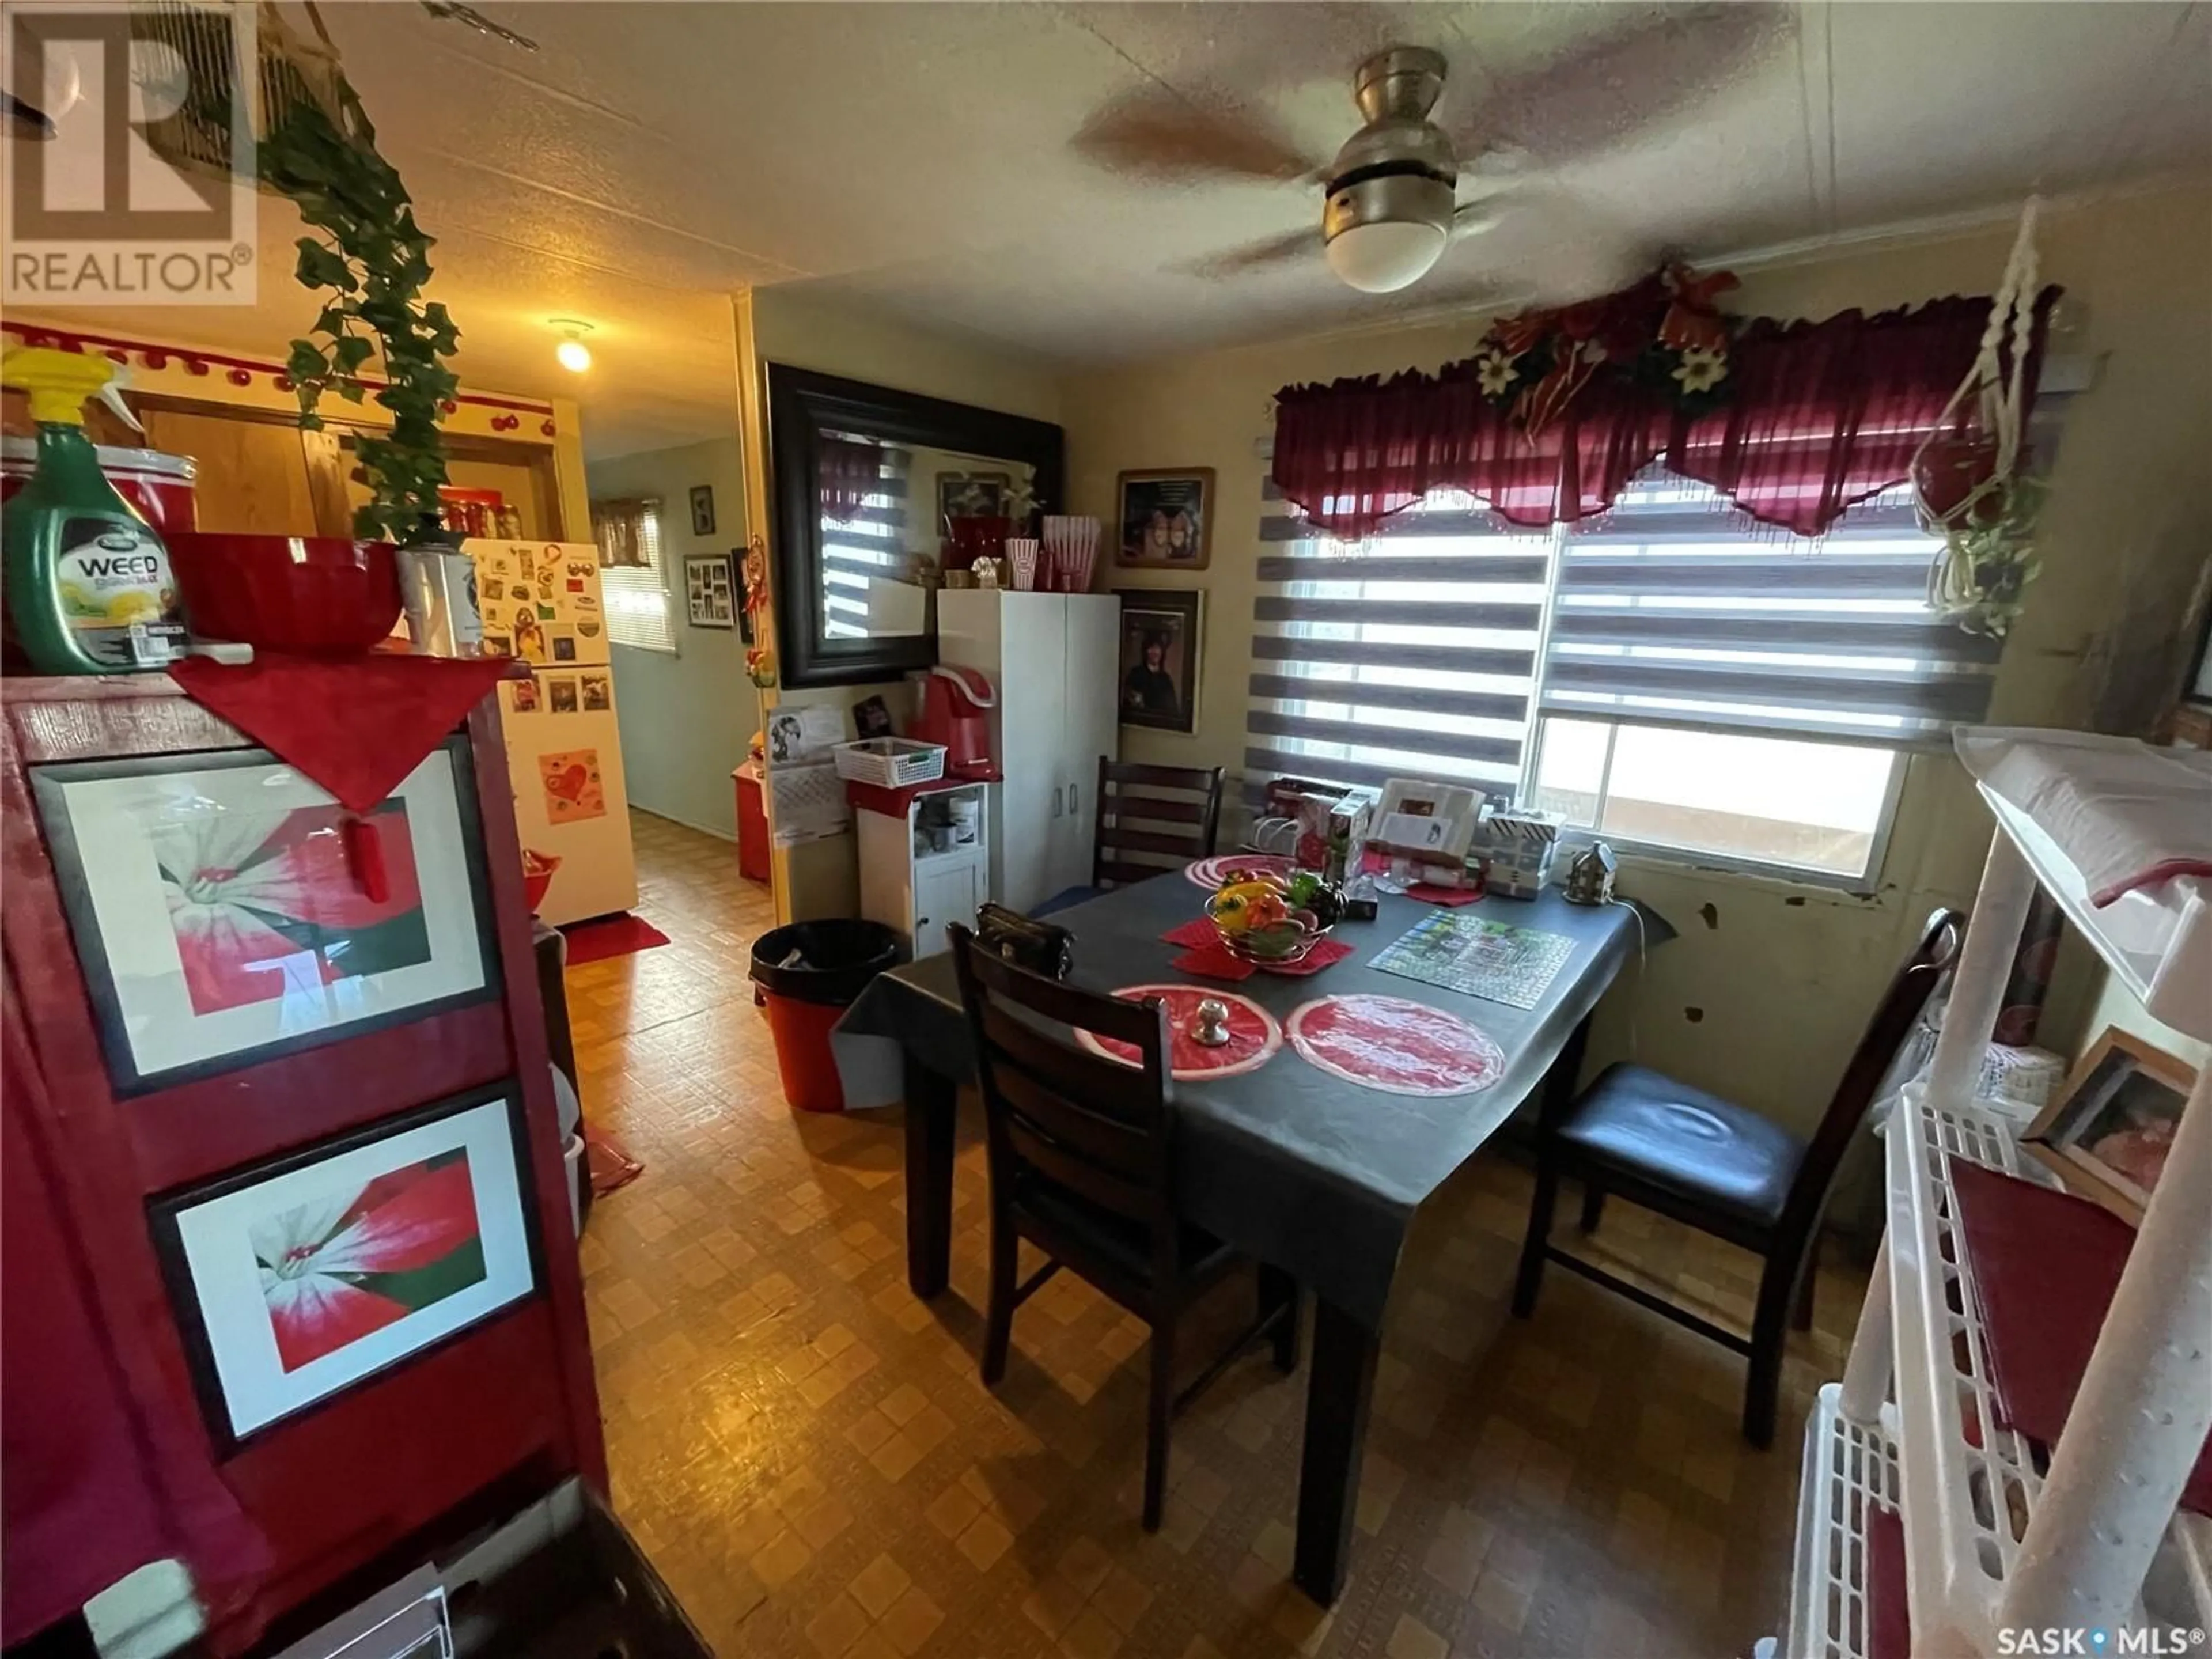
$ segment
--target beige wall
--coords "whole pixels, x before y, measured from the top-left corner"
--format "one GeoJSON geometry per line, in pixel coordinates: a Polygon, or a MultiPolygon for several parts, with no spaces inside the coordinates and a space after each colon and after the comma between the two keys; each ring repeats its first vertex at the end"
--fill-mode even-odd
{"type": "MultiPolygon", "coordinates": [[[[752,291],[750,328],[740,319],[739,339],[751,338],[756,376],[772,362],[1048,422],[1061,419],[1061,386],[1054,368],[1039,360],[975,337],[922,330],[794,290],[769,288],[752,291]]],[[[775,862],[779,920],[858,913],[858,879],[854,837],[847,836],[778,851],[775,862]]],[[[884,694],[896,711],[904,707],[905,687],[897,682],[780,694],[793,703],[822,703],[845,708],[872,694],[884,694]]],[[[769,477],[764,444],[757,459],[763,479],[769,477]]],[[[764,422],[749,422],[756,433],[765,432],[764,422]]],[[[764,403],[765,380],[756,381],[764,403]]]]}
{"type": "MultiPolygon", "coordinates": [[[[2043,570],[2000,675],[1991,718],[2007,723],[2077,726],[2138,723],[2181,670],[2182,611],[2212,545],[2212,506],[2201,477],[2212,442],[2212,309],[2203,275],[2212,247],[2212,189],[2122,199],[2045,219],[2043,270],[2074,297],[2083,325],[2053,350],[2103,359],[2096,386],[2073,400],[2046,513],[2043,570]]],[[[1625,885],[1671,921],[1682,934],[1630,973],[1601,1012],[1591,1064],[1632,1055],[1805,1128],[1813,1121],[1894,962],[1931,904],[1972,900],[1989,825],[1955,762],[1934,755],[1911,761],[1878,892],[1868,898],[1672,865],[1632,864],[1625,885]]],[[[1126,731],[1125,758],[1241,769],[1261,483],[1267,467],[1254,447],[1270,432],[1271,395],[1285,383],[1435,366],[1468,353],[1487,319],[1474,313],[1449,321],[1191,356],[1074,378],[1064,386],[1073,510],[1110,520],[1118,471],[1201,465],[1215,468],[1220,493],[1210,570],[1196,577],[1109,570],[1114,586],[1202,585],[1208,592],[1201,719],[1194,736],[1126,731]]],[[[1731,308],[1773,315],[1820,317],[1847,307],[1884,308],[1953,292],[1990,292],[2000,276],[2011,237],[2009,228],[1749,270],[1731,308]]]]}
{"type": "Polygon", "coordinates": [[[759,698],[745,673],[744,645],[738,630],[690,627],[686,617],[684,562],[686,555],[727,555],[746,544],[747,512],[741,447],[735,436],[678,447],[645,452],[587,465],[592,497],[658,497],[660,537],[677,651],[672,653],[617,645],[612,650],[617,707],[629,799],[637,806],[725,838],[736,836],[732,771],[744,760],[750,738],[759,724],[759,698]],[[709,538],[690,534],[690,489],[702,483],[713,488],[717,529],[709,538]]]}

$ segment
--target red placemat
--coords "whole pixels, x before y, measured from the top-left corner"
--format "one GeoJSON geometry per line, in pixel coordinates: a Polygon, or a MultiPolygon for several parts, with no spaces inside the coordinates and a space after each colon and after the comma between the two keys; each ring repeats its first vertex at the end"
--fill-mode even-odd
{"type": "Polygon", "coordinates": [[[1338,940],[1322,939],[1317,943],[1303,960],[1294,963],[1267,963],[1258,964],[1266,971],[1283,976],[1302,977],[1310,975],[1352,955],[1352,947],[1338,940]]]}
{"type": "Polygon", "coordinates": [[[1286,1024],[1290,1042],[1302,1059],[1332,1075],[1368,1088],[1411,1096],[1446,1096],[1475,1092],[1496,1082],[1504,1068],[1504,1053],[1494,1041],[1457,1015],[1408,1000],[1370,994],[1321,998],[1294,1009],[1286,1024]]]}
{"type": "Polygon", "coordinates": [[[1182,924],[1160,935],[1164,942],[1197,950],[1218,945],[1218,933],[1209,918],[1201,916],[1182,924]]]}
{"type": "Polygon", "coordinates": [[[1426,883],[1416,883],[1404,889],[1407,896],[1447,908],[1455,908],[1478,901],[1484,896],[1483,890],[1478,889],[1445,887],[1426,883]]]}
{"type": "Polygon", "coordinates": [[[1235,982],[1249,977],[1255,971],[1254,966],[1239,959],[1214,942],[1186,949],[1171,961],[1170,966],[1178,970],[1206,977],[1235,982]]]}
{"type": "MultiPolygon", "coordinates": [[[[2059,1438],[2136,1234],[2125,1222],[2089,1201],[1954,1158],[1950,1165],[1966,1255],[1972,1272],[1989,1351],[1994,1402],[2000,1421],[2049,1447],[2059,1438]]],[[[2195,1463],[2182,1497],[2185,1506],[2201,1514],[2212,1514],[2212,1443],[2195,1463]]]]}
{"type": "MultiPolygon", "coordinates": [[[[1173,983],[1138,985],[1121,988],[1113,994],[1133,1002],[1153,996],[1164,1002],[1172,1039],[1171,1073],[1178,1081],[1241,1074],[1261,1067],[1281,1048],[1284,1032],[1273,1016],[1248,998],[1215,988],[1173,983]],[[1200,1045],[1189,1035],[1197,1026],[1197,1005],[1206,1000],[1220,1000],[1229,1008],[1229,1042],[1218,1048],[1200,1045]]],[[[1133,1066],[1139,1063],[1139,1052],[1133,1046],[1079,1030],[1075,1034],[1079,1044],[1094,1053],[1133,1066]]]]}
{"type": "Polygon", "coordinates": [[[244,732],[356,812],[365,812],[386,798],[488,693],[508,669],[507,659],[447,659],[392,653],[338,659],[307,659],[258,651],[252,665],[224,665],[207,658],[190,658],[171,665],[169,675],[195,701],[244,732]]]}
{"type": "Polygon", "coordinates": [[[1210,892],[1219,889],[1232,872],[1290,876],[1297,868],[1294,860],[1280,855],[1253,854],[1220,854],[1192,862],[1186,869],[1187,877],[1194,884],[1210,892]]]}

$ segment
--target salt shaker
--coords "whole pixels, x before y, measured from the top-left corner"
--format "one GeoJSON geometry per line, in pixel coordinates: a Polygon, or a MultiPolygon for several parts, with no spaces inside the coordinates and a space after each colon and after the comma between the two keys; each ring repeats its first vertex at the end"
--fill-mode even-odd
{"type": "Polygon", "coordinates": [[[1228,1006],[1219,999],[1207,998],[1200,1001],[1195,1008],[1196,1028],[1192,1034],[1194,1042],[1208,1048],[1224,1046],[1230,1041],[1228,1006]]]}

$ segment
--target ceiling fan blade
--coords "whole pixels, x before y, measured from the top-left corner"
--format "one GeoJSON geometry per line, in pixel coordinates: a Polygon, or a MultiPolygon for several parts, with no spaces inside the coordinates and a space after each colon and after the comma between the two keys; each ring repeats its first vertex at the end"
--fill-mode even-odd
{"type": "Polygon", "coordinates": [[[1174,268],[1177,273],[1214,281],[1228,280],[1249,273],[1268,270],[1309,258],[1317,259],[1324,248],[1319,227],[1316,225],[1215,254],[1174,268]]]}
{"type": "Polygon", "coordinates": [[[478,33],[526,51],[535,52],[540,49],[535,40],[500,25],[461,0],[420,0],[424,10],[439,20],[458,21],[478,33]]]}
{"type": "Polygon", "coordinates": [[[53,122],[43,111],[9,93],[0,90],[0,118],[4,118],[4,130],[8,136],[50,140],[57,136],[53,122]]]}
{"type": "MultiPolygon", "coordinates": [[[[1498,142],[1523,147],[1547,163],[1559,164],[1613,149],[1688,110],[1740,77],[1747,67],[1789,42],[1795,27],[1789,8],[1765,0],[1710,0],[1707,3],[1657,9],[1606,29],[1547,62],[1525,69],[1491,66],[1489,89],[1476,96],[1470,115],[1452,125],[1455,147],[1468,156],[1498,142]]],[[[1611,7],[1577,8],[1578,15],[1604,16],[1611,7]]]]}
{"type": "Polygon", "coordinates": [[[1247,113],[1231,116],[1203,110],[1166,88],[1155,86],[1109,103],[1092,114],[1070,142],[1072,149],[1085,160],[1106,170],[1139,179],[1181,181],[1226,176],[1262,182],[1293,182],[1324,166],[1304,154],[1262,118],[1247,113]]]}

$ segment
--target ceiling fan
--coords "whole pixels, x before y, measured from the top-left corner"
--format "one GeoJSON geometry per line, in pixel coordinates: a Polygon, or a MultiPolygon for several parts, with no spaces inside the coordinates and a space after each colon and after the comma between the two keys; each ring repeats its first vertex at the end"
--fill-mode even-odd
{"type": "Polygon", "coordinates": [[[1581,243],[1620,240],[1617,234],[1591,236],[1596,216],[1538,172],[1598,155],[1691,110],[1789,34],[1788,9],[1759,0],[1738,3],[1589,8],[1596,26],[1547,61],[1514,68],[1488,65],[1478,108],[1458,107],[1449,131],[1434,118],[1449,68],[1442,52],[1401,44],[1374,52],[1356,70],[1352,92],[1364,123],[1328,163],[1318,165],[1255,106],[1218,114],[1163,84],[1140,89],[1096,112],[1072,144],[1086,161],[1127,176],[1175,184],[1226,181],[1323,187],[1319,243],[1311,226],[1209,256],[1184,270],[1212,279],[1292,264],[1320,251],[1340,281],[1367,293],[1392,293],[1426,276],[1453,240],[1492,229],[1507,208],[1543,215],[1547,242],[1577,243],[1579,264],[1633,264],[1650,250],[1609,248],[1594,261],[1581,243]]]}

